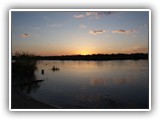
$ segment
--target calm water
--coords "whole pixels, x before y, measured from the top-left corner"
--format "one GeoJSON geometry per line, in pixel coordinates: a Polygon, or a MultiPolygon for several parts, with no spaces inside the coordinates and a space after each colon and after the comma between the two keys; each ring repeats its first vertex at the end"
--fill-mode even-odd
{"type": "Polygon", "coordinates": [[[29,89],[33,89],[29,93],[29,95],[36,99],[44,102],[49,104],[59,106],[63,108],[148,108],[149,96],[149,77],[148,60],[140,60],[136,61],[132,60],[124,60],[122,61],[39,61],[37,66],[38,68],[35,74],[37,79],[42,79],[46,80],[40,83],[39,83],[38,87],[34,88],[34,87],[29,89]],[[61,69],[58,71],[53,71],[52,69],[53,65],[61,69]],[[44,70],[44,74],[40,73],[43,68],[44,70]]]}

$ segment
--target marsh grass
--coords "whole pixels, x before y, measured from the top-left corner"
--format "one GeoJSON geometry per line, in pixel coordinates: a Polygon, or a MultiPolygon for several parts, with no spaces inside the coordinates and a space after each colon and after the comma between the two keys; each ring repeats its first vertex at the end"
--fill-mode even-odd
{"type": "Polygon", "coordinates": [[[28,52],[16,52],[15,55],[15,59],[14,57],[15,62],[12,63],[12,84],[13,86],[18,85],[22,85],[30,83],[36,83],[34,82],[36,79],[35,74],[34,74],[37,69],[37,62],[36,57],[35,55],[28,52]]]}
{"type": "Polygon", "coordinates": [[[12,63],[12,69],[14,73],[15,71],[15,74],[27,75],[31,75],[34,74],[34,73],[37,68],[36,66],[37,64],[36,56],[35,55],[28,52],[16,52],[15,55],[15,61],[16,62],[12,63]]]}

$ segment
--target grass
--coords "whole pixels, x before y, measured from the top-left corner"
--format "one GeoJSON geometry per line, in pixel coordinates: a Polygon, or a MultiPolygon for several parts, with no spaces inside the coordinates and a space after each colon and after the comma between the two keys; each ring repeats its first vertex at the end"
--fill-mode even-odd
{"type": "Polygon", "coordinates": [[[37,69],[37,62],[36,57],[35,55],[28,52],[16,52],[15,55],[15,62],[12,63],[12,84],[13,86],[18,85],[23,85],[27,83],[34,83],[33,81],[37,82],[36,81],[36,79],[35,74],[34,74],[37,69]]]}
{"type": "Polygon", "coordinates": [[[35,70],[37,69],[36,64],[37,66],[37,60],[34,58],[36,58],[35,55],[28,52],[16,52],[15,55],[15,61],[16,62],[12,63],[12,71],[16,73],[16,74],[29,75],[34,74],[35,70]]]}

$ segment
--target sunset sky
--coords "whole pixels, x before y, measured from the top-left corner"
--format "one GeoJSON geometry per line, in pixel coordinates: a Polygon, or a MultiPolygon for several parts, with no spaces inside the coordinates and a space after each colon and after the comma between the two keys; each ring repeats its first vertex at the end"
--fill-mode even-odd
{"type": "Polygon", "coordinates": [[[47,56],[56,55],[71,55],[80,54],[84,55],[89,54],[96,54],[100,53],[100,54],[123,53],[148,53],[149,19],[149,12],[145,11],[112,11],[82,12],[78,12],[49,11],[51,12],[43,11],[12,11],[11,18],[11,29],[12,51],[13,55],[17,51],[27,51],[33,53],[37,55],[47,56]]]}

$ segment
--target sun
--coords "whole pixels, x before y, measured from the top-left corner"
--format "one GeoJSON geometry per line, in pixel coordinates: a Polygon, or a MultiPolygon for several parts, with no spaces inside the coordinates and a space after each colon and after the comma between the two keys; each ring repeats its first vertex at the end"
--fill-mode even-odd
{"type": "Polygon", "coordinates": [[[84,48],[83,48],[76,50],[77,51],[73,54],[84,55],[89,55],[93,54],[93,51],[91,49],[87,48],[88,49],[84,48]]]}
{"type": "Polygon", "coordinates": [[[91,53],[88,51],[81,51],[80,54],[83,55],[89,55],[91,53]]]}

